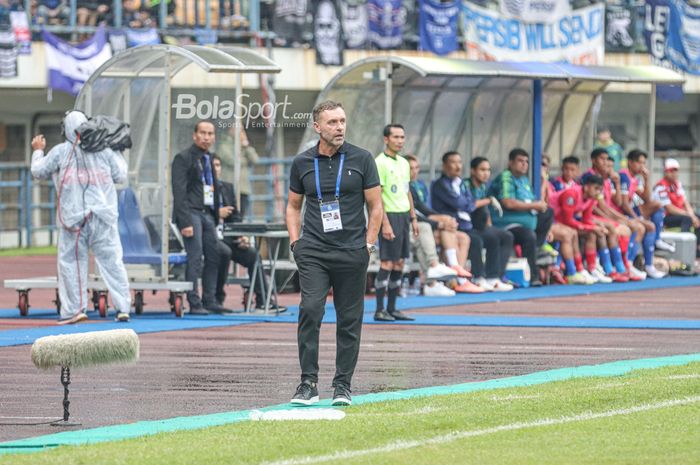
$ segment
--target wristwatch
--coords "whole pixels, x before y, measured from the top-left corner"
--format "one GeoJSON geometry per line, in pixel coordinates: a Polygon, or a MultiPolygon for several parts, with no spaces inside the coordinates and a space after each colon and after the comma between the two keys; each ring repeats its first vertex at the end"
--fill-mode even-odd
{"type": "Polygon", "coordinates": [[[376,252],[376,248],[375,244],[370,243],[366,243],[367,249],[370,254],[376,252]]]}

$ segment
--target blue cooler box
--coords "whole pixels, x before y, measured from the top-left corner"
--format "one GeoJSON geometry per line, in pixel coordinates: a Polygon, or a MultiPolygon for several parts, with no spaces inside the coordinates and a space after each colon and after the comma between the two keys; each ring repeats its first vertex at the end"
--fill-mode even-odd
{"type": "Polygon", "coordinates": [[[527,259],[523,258],[511,258],[508,263],[505,274],[506,278],[510,281],[517,287],[522,288],[526,288],[530,286],[531,274],[527,259]]]}

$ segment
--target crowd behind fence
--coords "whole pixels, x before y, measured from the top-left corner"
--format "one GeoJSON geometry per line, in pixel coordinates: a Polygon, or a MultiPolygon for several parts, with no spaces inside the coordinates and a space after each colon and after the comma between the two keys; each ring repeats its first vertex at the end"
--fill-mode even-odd
{"type": "MultiPolygon", "coordinates": [[[[222,42],[251,41],[271,39],[275,46],[312,47],[314,36],[313,18],[317,0],[0,0],[0,28],[10,25],[9,15],[11,11],[27,11],[33,40],[40,40],[42,28],[74,40],[81,40],[101,26],[109,28],[155,28],[165,40],[185,40],[222,42]]],[[[608,21],[618,25],[606,36],[606,51],[648,52],[643,35],[646,2],[642,0],[605,0],[608,21]]],[[[397,49],[417,49],[419,45],[419,29],[418,0],[402,0],[401,15],[405,20],[403,27],[403,40],[397,49]]],[[[499,0],[469,0],[474,4],[493,9],[499,9],[499,0]]],[[[596,0],[570,0],[572,7],[577,8],[600,2],[596,0]]],[[[354,6],[367,0],[334,0],[342,12],[344,4],[354,6]]],[[[368,43],[361,48],[371,48],[368,43]]]]}

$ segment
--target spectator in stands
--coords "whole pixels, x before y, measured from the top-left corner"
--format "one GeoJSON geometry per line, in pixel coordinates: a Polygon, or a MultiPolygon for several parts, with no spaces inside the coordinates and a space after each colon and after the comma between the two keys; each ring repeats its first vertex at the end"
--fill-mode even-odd
{"type": "Polygon", "coordinates": [[[647,154],[639,149],[633,149],[627,154],[628,168],[620,172],[623,189],[627,178],[629,179],[629,185],[628,189],[632,196],[632,204],[634,212],[639,216],[643,217],[652,221],[655,227],[655,248],[666,251],[675,252],[675,247],[660,238],[660,234],[663,229],[664,215],[664,208],[661,202],[652,198],[652,187],[649,178],[649,171],[646,166],[647,158],[647,154]]]}
{"type": "MultiPolygon", "coordinates": [[[[424,183],[418,179],[420,168],[417,158],[411,154],[404,156],[409,162],[411,173],[410,189],[419,223],[424,222],[430,225],[429,235],[436,238],[435,243],[440,244],[447,263],[450,269],[445,275],[456,275],[466,277],[472,276],[464,268],[467,258],[470,242],[469,235],[457,229],[457,222],[452,216],[441,214],[430,208],[428,190],[424,183]]],[[[419,235],[418,243],[424,241],[419,235]]],[[[430,273],[426,277],[431,278],[430,273]]],[[[435,278],[442,276],[431,276],[435,278]]]]}
{"type": "MultiPolygon", "coordinates": [[[[628,255],[631,242],[635,242],[637,235],[643,236],[645,228],[642,224],[628,218],[622,214],[614,207],[615,199],[621,197],[621,189],[619,175],[613,168],[613,164],[608,162],[608,152],[604,149],[598,148],[591,151],[591,159],[592,167],[587,173],[599,175],[604,180],[603,189],[603,195],[594,211],[601,221],[606,221],[616,229],[623,262],[626,268],[625,276],[634,281],[646,279],[646,273],[640,271],[628,263],[628,255]],[[634,231],[635,236],[631,237],[634,231]]],[[[611,253],[617,254],[616,250],[611,249],[611,253]]]]}
{"type": "MultiPolygon", "coordinates": [[[[255,265],[258,265],[257,275],[254,283],[251,283],[255,294],[255,307],[260,310],[265,308],[264,292],[267,286],[259,253],[250,243],[246,236],[239,237],[224,237],[219,243],[219,268],[217,276],[216,302],[223,307],[226,296],[224,289],[229,272],[230,261],[240,264],[248,269],[248,276],[252,279],[255,265]]],[[[220,198],[219,207],[219,223],[236,223],[242,221],[241,215],[237,207],[233,184],[221,180],[222,170],[222,161],[217,155],[213,155],[211,161],[217,181],[220,198]]],[[[270,305],[270,309],[280,313],[286,311],[286,307],[279,306],[273,300],[270,305]]]]}
{"type": "Polygon", "coordinates": [[[496,212],[503,213],[500,205],[494,197],[487,197],[487,184],[491,176],[490,162],[485,157],[474,157],[470,163],[470,177],[464,181],[474,200],[476,208],[472,214],[472,222],[475,230],[483,233],[489,228],[496,234],[500,235],[504,243],[504,248],[499,249],[498,277],[485,278],[481,277],[476,279],[475,283],[480,287],[488,291],[509,291],[513,289],[512,285],[503,280],[513,243],[512,235],[505,231],[493,228],[488,206],[493,205],[496,212]]]}
{"type": "MultiPolygon", "coordinates": [[[[471,242],[469,249],[469,259],[471,263],[471,271],[475,281],[480,283],[500,281],[505,271],[504,266],[512,248],[512,236],[508,233],[489,226],[479,229],[475,228],[472,217],[477,207],[470,191],[463,181],[462,176],[462,162],[461,155],[455,151],[449,151],[442,156],[442,176],[432,183],[431,190],[432,206],[437,212],[450,215],[458,221],[458,229],[469,234],[471,242]],[[486,248],[486,267],[485,270],[481,253],[486,248]]],[[[456,290],[460,292],[468,292],[475,293],[484,292],[487,288],[475,285],[465,279],[456,290]]]]}
{"type": "Polygon", "coordinates": [[[383,133],[385,148],[375,159],[380,180],[384,212],[381,230],[380,255],[380,268],[375,281],[377,306],[374,321],[415,320],[396,309],[396,302],[402,282],[404,262],[410,255],[410,234],[419,235],[417,220],[409,188],[410,180],[410,167],[408,161],[400,155],[405,139],[405,130],[401,124],[389,124],[384,127],[383,133]],[[384,298],[387,294],[387,303],[385,311],[384,298]]]}
{"type": "Polygon", "coordinates": [[[194,126],[193,145],[174,156],[172,164],[173,219],[182,234],[187,255],[186,278],[194,286],[187,294],[191,314],[231,313],[231,311],[216,302],[216,288],[219,265],[219,254],[216,226],[218,222],[220,195],[216,178],[212,168],[210,148],[215,144],[215,127],[212,121],[200,121],[194,126]],[[198,282],[201,277],[203,291],[200,299],[198,282]]]}
{"type": "Polygon", "coordinates": [[[697,244],[698,244],[697,256],[700,257],[700,213],[693,208],[687,198],[682,184],[679,178],[680,163],[675,159],[669,158],[664,161],[664,176],[655,186],[654,193],[664,207],[665,211],[664,225],[668,227],[680,227],[682,232],[689,232],[693,227],[698,238],[697,244]]]}
{"type": "Polygon", "coordinates": [[[250,172],[252,167],[259,163],[259,157],[257,151],[250,143],[245,130],[234,125],[229,129],[228,133],[224,136],[219,148],[218,153],[221,157],[224,177],[230,182],[234,181],[235,165],[234,160],[235,142],[234,144],[235,131],[240,131],[241,156],[240,167],[240,179],[239,183],[241,208],[240,209],[241,220],[250,215],[250,196],[252,193],[252,184],[250,180],[250,172]]]}
{"type": "Polygon", "coordinates": [[[613,160],[614,164],[614,168],[616,172],[623,168],[626,168],[627,163],[624,157],[624,151],[620,144],[614,141],[611,135],[611,130],[607,127],[602,127],[598,130],[597,139],[594,145],[594,149],[599,148],[605,149],[608,154],[609,158],[613,160]]]}
{"type": "Polygon", "coordinates": [[[67,23],[70,13],[70,8],[67,0],[39,0],[37,4],[36,15],[36,23],[39,25],[58,25],[67,23]]]}
{"type": "Polygon", "coordinates": [[[509,153],[507,169],[500,173],[489,187],[489,195],[497,198],[503,209],[503,216],[491,217],[495,226],[509,231],[513,235],[514,243],[521,246],[523,256],[527,259],[531,272],[531,286],[542,286],[536,266],[536,259],[538,247],[545,253],[555,255],[555,251],[545,242],[553,221],[553,212],[544,200],[537,200],[528,179],[529,165],[529,155],[524,149],[516,148],[509,153]]]}
{"type": "Polygon", "coordinates": [[[550,184],[555,192],[559,192],[575,185],[580,174],[580,161],[578,157],[574,156],[567,156],[562,160],[561,173],[559,177],[550,180],[550,184]]]}
{"type": "Polygon", "coordinates": [[[98,24],[99,20],[104,20],[104,19],[110,10],[110,6],[111,1],[101,0],[77,0],[77,26],[85,26],[94,27],[98,24]]]}

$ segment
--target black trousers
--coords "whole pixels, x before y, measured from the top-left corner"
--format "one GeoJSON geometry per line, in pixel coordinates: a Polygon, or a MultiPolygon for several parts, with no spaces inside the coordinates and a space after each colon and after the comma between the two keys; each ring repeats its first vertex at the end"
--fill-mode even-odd
{"type": "Polygon", "coordinates": [[[319,335],[328,293],[332,286],[333,292],[333,300],[337,316],[336,333],[336,370],[332,386],[343,385],[349,388],[358,358],[360,345],[362,322],[364,311],[364,296],[369,255],[366,248],[351,250],[341,250],[317,245],[301,239],[296,243],[293,252],[298,269],[301,292],[301,303],[299,308],[298,337],[299,358],[301,369],[301,379],[318,382],[319,335]]]}
{"type": "Polygon", "coordinates": [[[193,237],[183,237],[185,248],[187,255],[186,280],[193,284],[193,289],[187,293],[187,298],[191,307],[201,307],[215,302],[215,292],[219,261],[218,256],[217,238],[214,220],[209,212],[193,210],[191,215],[194,232],[193,237]],[[203,290],[201,300],[198,291],[198,281],[201,277],[203,290]]]}
{"type": "Polygon", "coordinates": [[[536,229],[534,230],[522,226],[511,227],[507,229],[512,233],[514,239],[514,243],[521,246],[523,256],[527,259],[533,278],[539,276],[536,272],[536,262],[537,248],[544,244],[547,235],[553,223],[553,210],[549,208],[544,212],[538,213],[536,229]]]}
{"type": "Polygon", "coordinates": [[[474,229],[465,232],[469,235],[471,242],[468,254],[472,267],[471,271],[475,278],[484,278],[493,279],[500,278],[504,275],[508,260],[513,249],[513,236],[508,231],[493,227],[486,227],[480,230],[474,229]],[[486,248],[486,264],[485,271],[482,256],[482,249],[486,248]]]}
{"type": "Polygon", "coordinates": [[[258,307],[264,306],[264,295],[266,283],[258,250],[252,247],[244,248],[239,246],[233,238],[225,238],[224,241],[218,241],[219,257],[219,270],[217,276],[217,282],[215,295],[218,302],[224,302],[226,294],[224,290],[229,270],[229,262],[232,261],[241,265],[247,268],[248,274],[252,278],[254,265],[258,262],[258,270],[255,282],[253,283],[253,292],[255,293],[256,303],[258,307]]]}

